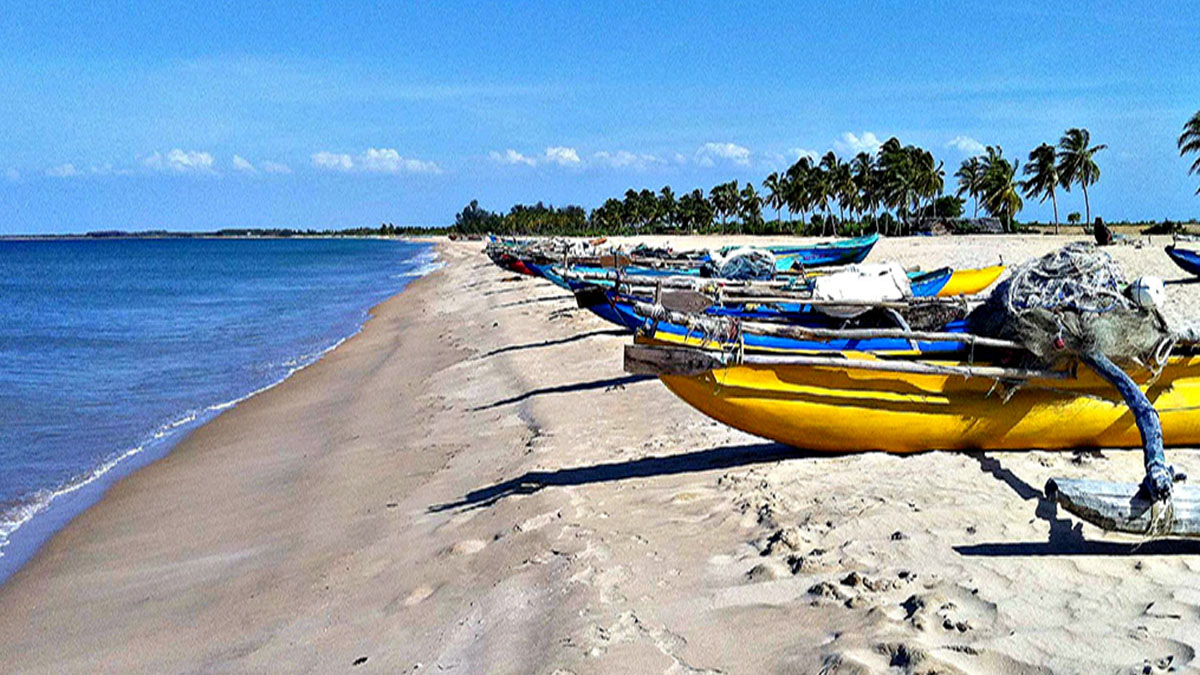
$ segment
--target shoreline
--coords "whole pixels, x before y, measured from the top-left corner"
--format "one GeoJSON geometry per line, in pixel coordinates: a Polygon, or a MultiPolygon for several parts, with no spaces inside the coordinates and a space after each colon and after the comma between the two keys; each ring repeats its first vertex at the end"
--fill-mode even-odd
{"type": "Polygon", "coordinates": [[[403,293],[411,283],[438,268],[438,249],[435,241],[413,239],[413,243],[430,244],[429,249],[412,259],[416,265],[412,271],[399,276],[410,278],[399,290],[373,306],[364,308],[362,318],[352,330],[318,351],[293,357],[296,363],[277,379],[232,399],[204,405],[191,411],[180,412],[179,417],[149,432],[130,447],[114,452],[100,464],[83,470],[65,484],[52,488],[42,488],[39,499],[24,503],[18,515],[22,516],[9,530],[0,549],[0,588],[38,554],[41,548],[64,527],[103,499],[108,490],[121,481],[168,455],[191,434],[229,410],[284,383],[297,373],[313,365],[361,332],[373,316],[377,306],[403,293]]]}
{"type": "MultiPolygon", "coordinates": [[[[575,304],[573,296],[542,282],[502,272],[480,255],[481,244],[440,242],[442,267],[383,303],[358,334],[312,366],[196,430],[168,456],[127,478],[61,532],[0,591],[0,634],[8,669],[18,672],[163,671],[563,672],[883,672],[898,658],[941,672],[1101,672],[1194,667],[1200,639],[1200,545],[1111,538],[1052,509],[1036,489],[1049,477],[1141,476],[1139,451],[817,455],[779,446],[711,422],[671,395],[657,380],[626,375],[619,360],[628,338],[575,304]]],[[[968,266],[995,263],[997,239],[955,238],[881,241],[878,259],[968,266]]],[[[1125,247],[1113,253],[1132,275],[1164,264],[1162,249],[1125,247]]],[[[1005,259],[1040,254],[1068,238],[1006,238],[1005,259]]],[[[1167,455],[1175,466],[1200,468],[1200,451],[1174,448],[1167,455]]],[[[1170,285],[1170,302],[1195,303],[1197,284],[1170,285]]]]}

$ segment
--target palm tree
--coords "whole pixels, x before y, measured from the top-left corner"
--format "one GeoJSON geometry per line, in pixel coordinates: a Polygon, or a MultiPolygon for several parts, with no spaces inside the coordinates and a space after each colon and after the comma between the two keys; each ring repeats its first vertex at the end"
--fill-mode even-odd
{"type": "Polygon", "coordinates": [[[961,197],[964,193],[972,198],[974,210],[974,218],[978,219],[979,196],[984,174],[984,165],[980,157],[972,157],[965,160],[955,174],[958,181],[958,189],[955,195],[961,197]]]}
{"type": "Polygon", "coordinates": [[[936,219],[936,200],[944,188],[944,163],[936,161],[931,152],[913,147],[912,152],[916,186],[919,196],[929,199],[933,211],[933,215],[936,219]]]}
{"type": "Polygon", "coordinates": [[[710,197],[716,214],[721,218],[722,230],[726,224],[728,216],[735,214],[737,210],[740,196],[737,181],[733,181],[712,187],[710,197]]]}
{"type": "Polygon", "coordinates": [[[904,230],[908,229],[908,216],[915,210],[920,196],[925,186],[921,185],[915,162],[917,155],[923,151],[913,146],[902,146],[899,140],[893,136],[882,145],[879,152],[880,179],[882,201],[889,208],[893,209],[900,218],[904,230]]]}
{"type": "Polygon", "coordinates": [[[830,199],[836,199],[841,192],[843,176],[849,173],[843,170],[844,165],[834,152],[829,151],[822,158],[818,166],[819,170],[813,178],[818,178],[810,184],[817,202],[823,206],[826,215],[821,234],[825,235],[831,216],[831,210],[830,199]]]}
{"type": "Polygon", "coordinates": [[[1088,186],[1097,182],[1100,176],[1100,170],[1093,158],[1096,153],[1106,148],[1104,144],[1089,147],[1090,141],[1090,134],[1087,129],[1073,128],[1068,130],[1060,140],[1059,145],[1057,170],[1063,187],[1069,191],[1072,184],[1079,183],[1082,188],[1085,200],[1085,213],[1087,222],[1091,223],[1090,204],[1087,190],[1088,186]]]}
{"type": "Polygon", "coordinates": [[[702,190],[697,189],[692,192],[683,195],[679,200],[679,212],[681,223],[689,230],[701,231],[711,226],[713,218],[713,207],[711,202],[706,199],[702,190]]]}
{"type": "Polygon", "coordinates": [[[811,177],[816,170],[810,158],[806,156],[798,159],[786,172],[787,182],[785,192],[786,203],[790,213],[798,211],[801,215],[801,226],[805,226],[806,213],[813,203],[810,187],[811,177]]]}
{"type": "Polygon", "coordinates": [[[752,227],[757,226],[762,219],[761,209],[763,202],[762,198],[759,196],[752,183],[747,183],[739,194],[739,202],[738,209],[743,225],[749,223],[752,227]]]}
{"type": "Polygon", "coordinates": [[[785,193],[787,177],[785,176],[781,178],[777,172],[773,172],[766,177],[762,184],[767,191],[766,203],[771,207],[777,209],[777,220],[782,221],[782,208],[786,203],[785,193]]]}
{"type": "Polygon", "coordinates": [[[870,211],[873,215],[878,199],[876,188],[877,172],[875,158],[868,152],[859,152],[851,163],[853,178],[856,190],[854,203],[861,221],[862,211],[870,211]]]}
{"type": "Polygon", "coordinates": [[[1021,183],[1021,187],[1027,198],[1039,198],[1042,204],[1048,196],[1052,202],[1054,216],[1055,234],[1059,234],[1059,224],[1056,199],[1056,188],[1060,182],[1059,175],[1056,164],[1056,149],[1047,143],[1043,143],[1029,153],[1029,160],[1024,169],[1024,175],[1030,177],[1021,183]]]}
{"type": "Polygon", "coordinates": [[[1018,182],[1015,178],[1019,167],[1019,162],[1010,162],[1002,156],[1002,149],[998,146],[988,146],[983,160],[984,168],[984,175],[982,183],[981,198],[984,207],[992,216],[1000,218],[1006,225],[1006,231],[1011,231],[1013,220],[1016,213],[1024,206],[1018,188],[1018,182]]]}
{"type": "MultiPolygon", "coordinates": [[[[1200,153],[1200,111],[1197,111],[1185,124],[1182,132],[1177,141],[1181,156],[1191,153],[1200,153]]],[[[1189,169],[1189,174],[1195,174],[1200,173],[1200,157],[1198,157],[1189,169]]],[[[1200,195],[1200,188],[1197,187],[1196,194],[1200,195]]]]}
{"type": "Polygon", "coordinates": [[[839,205],[839,220],[845,220],[845,210],[853,210],[856,200],[857,190],[851,165],[838,159],[831,177],[831,190],[839,205]]]}

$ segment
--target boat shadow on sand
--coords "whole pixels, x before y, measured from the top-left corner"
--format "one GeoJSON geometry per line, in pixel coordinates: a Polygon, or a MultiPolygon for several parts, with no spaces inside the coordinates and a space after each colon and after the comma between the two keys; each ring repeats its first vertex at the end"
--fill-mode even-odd
{"type": "MultiPolygon", "coordinates": [[[[460,500],[429,506],[428,512],[488,508],[506,497],[534,494],[548,487],[565,487],[727,469],[792,459],[839,456],[840,453],[815,453],[772,442],[763,442],[697,450],[682,454],[659,456],[548,471],[532,471],[510,480],[471,491],[460,500]]],[[[1139,542],[1088,541],[1084,536],[1081,523],[1068,516],[1060,517],[1056,502],[1003,466],[999,460],[983,452],[962,452],[979,463],[981,470],[1007,485],[1024,501],[1036,501],[1035,515],[1049,524],[1049,540],[1032,542],[998,542],[952,546],[955,552],[966,557],[1114,556],[1138,556],[1200,554],[1200,541],[1164,539],[1139,542]]]]}
{"type": "Polygon", "coordinates": [[[658,379],[648,375],[629,375],[625,376],[563,385],[536,388],[526,392],[488,404],[470,408],[471,412],[476,412],[488,410],[515,403],[519,403],[531,398],[544,395],[567,393],[600,389],[609,389],[622,388],[627,385],[648,380],[658,379]]]}
{"type": "Polygon", "coordinates": [[[435,512],[458,509],[473,509],[491,506],[505,497],[532,494],[548,487],[578,486],[599,483],[718,470],[806,457],[817,456],[779,443],[763,442],[758,443],[712,448],[673,455],[643,457],[638,459],[545,471],[528,472],[519,477],[470,492],[462,500],[431,506],[428,511],[435,512]]]}
{"type": "Polygon", "coordinates": [[[1042,491],[1031,486],[1002,465],[999,460],[983,452],[965,453],[980,463],[981,470],[1009,486],[1023,501],[1036,501],[1035,516],[1049,524],[1049,538],[1043,542],[997,542],[952,546],[956,552],[967,557],[1028,557],[1051,556],[1134,556],[1200,554],[1200,541],[1175,539],[1159,539],[1140,542],[1092,541],[1085,539],[1081,522],[1068,516],[1060,517],[1057,503],[1042,491]]]}
{"type": "Polygon", "coordinates": [[[608,336],[624,337],[628,335],[628,331],[613,329],[602,329],[573,334],[563,338],[500,347],[481,355],[476,358],[483,359],[506,353],[556,346],[588,339],[593,337],[608,336]]]}

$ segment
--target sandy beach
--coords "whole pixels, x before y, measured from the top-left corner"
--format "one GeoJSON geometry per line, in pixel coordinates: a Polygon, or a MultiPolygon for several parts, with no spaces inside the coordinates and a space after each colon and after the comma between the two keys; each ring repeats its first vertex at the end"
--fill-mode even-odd
{"type": "MultiPolygon", "coordinates": [[[[1023,452],[811,455],[723,427],[676,399],[657,380],[624,374],[620,353],[629,339],[547,282],[505,273],[480,255],[481,243],[440,241],[444,267],[377,307],[363,331],[319,362],[198,429],[167,457],[125,479],[56,536],[0,589],[0,662],[6,672],[871,673],[1082,673],[1195,671],[1200,661],[1200,543],[1148,542],[1107,535],[1056,510],[1040,491],[1051,476],[1139,480],[1140,451],[1023,452]]],[[[933,267],[1017,263],[1081,236],[887,238],[870,258],[933,267]]],[[[1168,238],[1156,237],[1150,246],[1110,248],[1129,274],[1184,278],[1161,251],[1168,238]]],[[[1197,320],[1200,283],[1170,283],[1168,318],[1197,320]]],[[[1200,476],[1200,453],[1169,448],[1169,461],[1200,476]]],[[[679,247],[720,244],[715,238],[670,238],[679,247]]]]}

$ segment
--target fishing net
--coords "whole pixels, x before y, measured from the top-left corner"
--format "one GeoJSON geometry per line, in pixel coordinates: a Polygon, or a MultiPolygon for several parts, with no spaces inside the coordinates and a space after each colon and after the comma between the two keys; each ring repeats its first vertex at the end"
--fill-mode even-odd
{"type": "Polygon", "coordinates": [[[1173,340],[1157,308],[1140,306],[1126,294],[1127,283],[1120,267],[1107,253],[1088,243],[1075,243],[1023,264],[992,292],[988,300],[967,318],[973,332],[1013,340],[1025,346],[1044,367],[1077,361],[1081,355],[1100,353],[1119,364],[1143,366],[1157,370],[1164,361],[1173,340]]]}
{"type": "Polygon", "coordinates": [[[748,247],[733,249],[726,255],[716,252],[711,253],[711,260],[703,265],[700,272],[703,276],[737,280],[773,280],[776,272],[775,256],[768,250],[748,247]]]}

